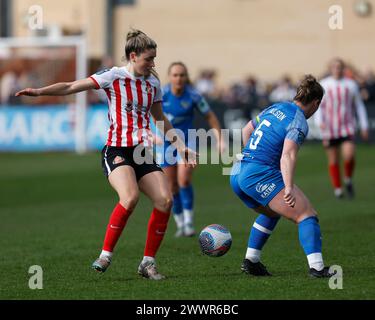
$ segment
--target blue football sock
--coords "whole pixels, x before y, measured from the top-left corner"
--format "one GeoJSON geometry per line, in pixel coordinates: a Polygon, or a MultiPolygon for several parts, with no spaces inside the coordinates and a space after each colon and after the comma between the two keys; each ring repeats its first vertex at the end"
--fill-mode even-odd
{"type": "Polygon", "coordinates": [[[173,214],[178,215],[182,214],[183,213],[183,209],[182,204],[181,197],[179,192],[177,192],[177,193],[173,195],[173,206],[172,210],[173,214]]]}
{"type": "Polygon", "coordinates": [[[180,195],[183,209],[192,210],[193,210],[194,198],[194,193],[192,185],[189,186],[184,188],[180,188],[180,195]]]}
{"type": "Polygon", "coordinates": [[[318,220],[316,217],[309,217],[300,222],[298,226],[299,228],[299,237],[300,243],[307,257],[308,263],[310,268],[313,268],[319,271],[324,268],[324,264],[322,254],[322,247],[321,232],[318,220]]]}
{"type": "Polygon", "coordinates": [[[300,243],[306,255],[309,255],[313,253],[321,253],[322,249],[321,233],[320,228],[317,217],[309,217],[300,222],[298,226],[299,230],[299,237],[300,243]]]}
{"type": "Polygon", "coordinates": [[[246,254],[246,258],[255,263],[260,261],[261,250],[268,239],[272,233],[278,222],[281,217],[271,218],[267,217],[266,215],[260,214],[252,226],[248,242],[248,248],[246,254]]]}

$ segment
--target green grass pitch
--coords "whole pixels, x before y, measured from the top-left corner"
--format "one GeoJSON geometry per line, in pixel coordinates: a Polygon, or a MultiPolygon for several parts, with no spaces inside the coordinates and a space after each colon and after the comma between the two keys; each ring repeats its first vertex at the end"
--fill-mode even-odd
{"type": "Polygon", "coordinates": [[[158,255],[159,270],[169,277],[165,282],[153,282],[139,277],[136,272],[143,253],[147,223],[152,207],[148,199],[142,197],[118,244],[112,266],[103,276],[96,273],[89,267],[100,251],[108,218],[117,200],[101,171],[99,153],[93,153],[83,156],[62,153],[44,154],[0,154],[0,232],[1,236],[0,283],[0,299],[247,299],[375,299],[375,150],[373,146],[359,146],[357,150],[357,164],[355,178],[357,197],[354,201],[334,199],[327,175],[325,155],[320,145],[308,144],[300,150],[295,181],[306,193],[319,213],[323,237],[323,252],[326,264],[337,264],[343,267],[343,290],[330,290],[327,280],[309,278],[307,274],[307,261],[299,244],[297,227],[289,221],[282,219],[263,251],[263,261],[273,276],[268,278],[254,278],[241,273],[240,266],[246,250],[249,229],[256,216],[241,203],[231,191],[228,176],[221,175],[222,167],[217,165],[202,165],[195,171],[196,218],[197,230],[211,223],[223,224],[230,229],[233,239],[232,249],[224,256],[219,258],[204,257],[200,252],[197,237],[174,239],[175,226],[172,218],[166,236],[158,255]],[[43,290],[30,290],[28,286],[29,276],[28,270],[31,265],[40,265],[43,269],[43,290]]]}

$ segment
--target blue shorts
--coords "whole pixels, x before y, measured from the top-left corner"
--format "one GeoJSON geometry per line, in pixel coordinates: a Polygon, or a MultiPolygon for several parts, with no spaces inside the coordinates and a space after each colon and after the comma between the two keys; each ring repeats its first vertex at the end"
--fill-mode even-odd
{"type": "Polygon", "coordinates": [[[241,161],[236,163],[235,163],[232,169],[230,180],[231,186],[233,190],[240,199],[250,208],[256,208],[260,206],[267,206],[272,199],[285,187],[282,177],[281,171],[270,166],[252,162],[241,161]]]}
{"type": "MultiPolygon", "coordinates": [[[[164,144],[160,145],[155,145],[155,157],[156,163],[160,165],[163,168],[171,166],[174,166],[178,164],[183,164],[183,161],[180,155],[174,145],[173,146],[170,142],[164,141],[164,144]]],[[[191,150],[196,151],[196,139],[189,139],[185,138],[185,143],[191,150]]]]}

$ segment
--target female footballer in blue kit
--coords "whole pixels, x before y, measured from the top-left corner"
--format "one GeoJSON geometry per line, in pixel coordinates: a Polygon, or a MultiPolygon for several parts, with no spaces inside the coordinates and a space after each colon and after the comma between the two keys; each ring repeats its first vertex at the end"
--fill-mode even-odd
{"type": "Polygon", "coordinates": [[[260,213],[251,230],[246,255],[241,267],[243,272],[257,276],[266,276],[271,275],[260,261],[261,250],[275,227],[281,215],[282,216],[298,224],[300,243],[307,257],[309,268],[309,274],[314,277],[330,277],[329,267],[324,267],[322,253],[321,232],[316,212],[305,195],[293,182],[298,150],[308,133],[308,125],[306,120],[317,111],[325,91],[312,75],[307,75],[298,88],[293,102],[283,102],[272,105],[263,111],[256,119],[249,122],[243,130],[243,141],[247,143],[242,152],[242,159],[233,166],[231,177],[231,185],[233,190],[242,201],[249,207],[260,213]]]}
{"type": "MultiPolygon", "coordinates": [[[[209,125],[214,131],[219,153],[226,147],[221,138],[221,126],[216,116],[209,106],[205,99],[191,86],[187,68],[182,62],[173,62],[168,69],[168,74],[170,83],[163,88],[163,111],[173,126],[183,134],[185,141],[191,149],[195,149],[196,141],[195,137],[188,137],[188,133],[189,129],[193,129],[194,109],[197,109],[206,119],[209,125]]],[[[173,195],[173,212],[177,227],[176,236],[193,236],[195,232],[193,224],[193,218],[194,214],[193,210],[194,196],[192,184],[193,168],[189,168],[181,164],[181,158],[170,145],[168,141],[162,142],[158,131],[154,125],[152,129],[156,136],[156,149],[157,161],[162,167],[168,178],[170,189],[173,195]]]]}

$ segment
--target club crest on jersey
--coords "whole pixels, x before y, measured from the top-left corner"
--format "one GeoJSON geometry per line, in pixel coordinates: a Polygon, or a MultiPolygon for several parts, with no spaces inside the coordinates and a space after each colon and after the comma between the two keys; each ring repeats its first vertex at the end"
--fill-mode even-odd
{"type": "Polygon", "coordinates": [[[181,103],[181,105],[184,109],[188,109],[190,105],[189,101],[181,101],[180,105],[181,103]]]}
{"type": "Polygon", "coordinates": [[[131,112],[133,109],[133,101],[129,101],[131,100],[127,101],[125,109],[127,112],[131,112]]]}

